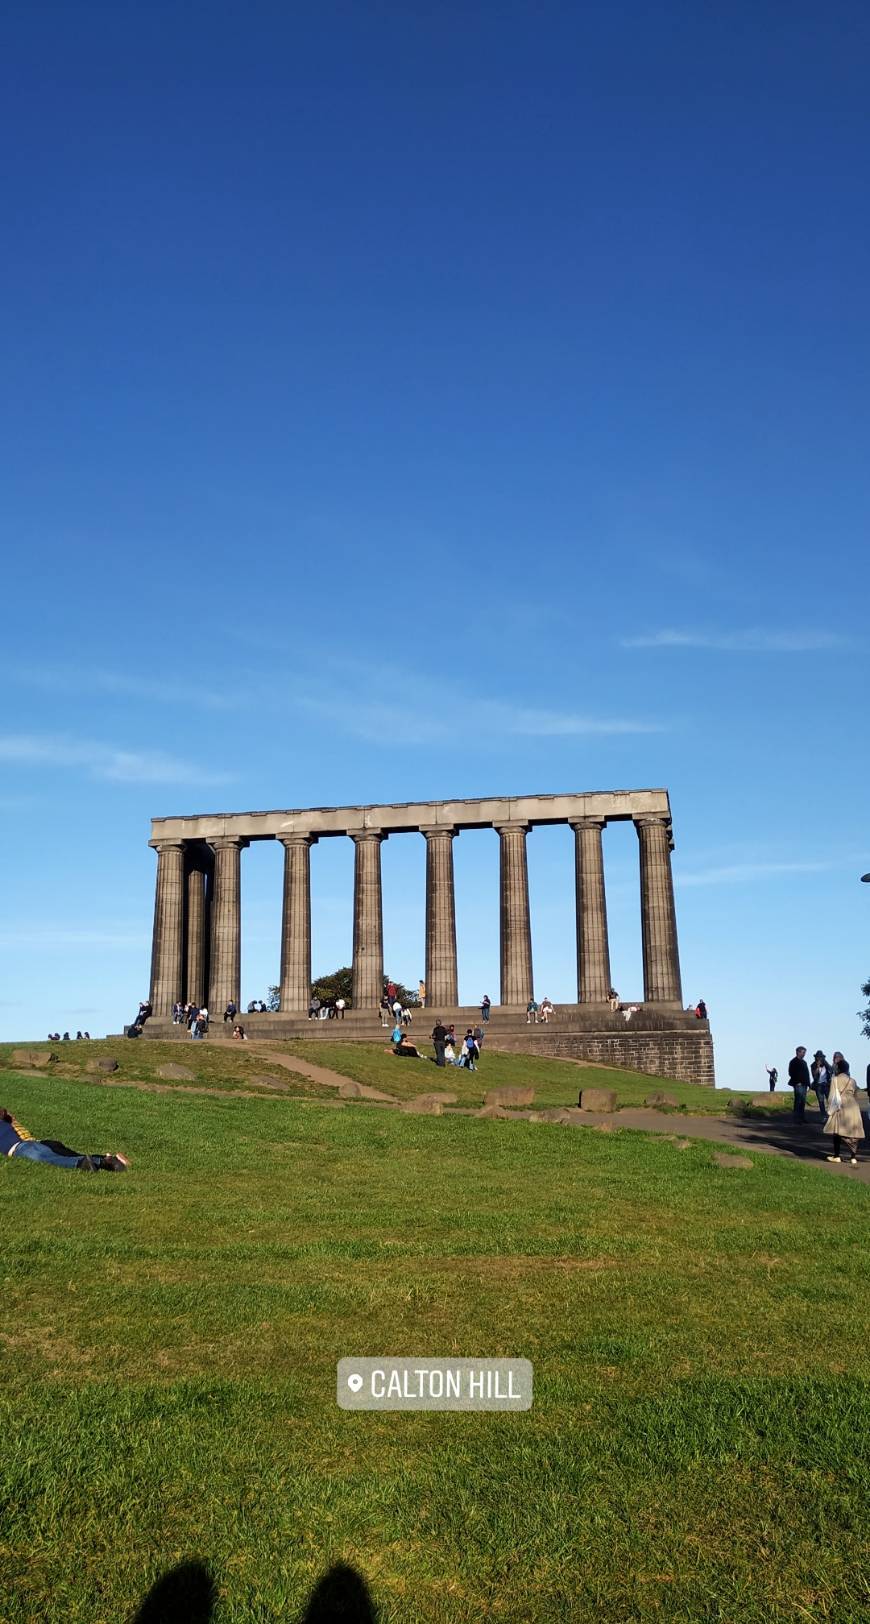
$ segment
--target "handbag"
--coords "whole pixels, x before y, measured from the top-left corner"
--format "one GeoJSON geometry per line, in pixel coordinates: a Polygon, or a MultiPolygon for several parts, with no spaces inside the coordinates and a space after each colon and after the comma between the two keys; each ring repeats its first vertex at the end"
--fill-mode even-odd
{"type": "Polygon", "coordinates": [[[828,1098],[829,1111],[840,1111],[843,1104],[843,1100],[836,1080],[832,1080],[828,1098]]]}

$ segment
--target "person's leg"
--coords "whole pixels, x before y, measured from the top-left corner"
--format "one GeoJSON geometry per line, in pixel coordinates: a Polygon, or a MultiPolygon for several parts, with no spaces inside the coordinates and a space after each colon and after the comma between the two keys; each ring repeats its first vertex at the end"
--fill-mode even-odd
{"type": "Polygon", "coordinates": [[[58,1155],[47,1143],[32,1140],[23,1142],[15,1147],[13,1154],[15,1159],[31,1160],[69,1170],[75,1170],[88,1163],[88,1158],[78,1154],[58,1155]]]}
{"type": "Polygon", "coordinates": [[[832,1135],[832,1151],[828,1159],[831,1160],[840,1160],[840,1153],[841,1139],[840,1135],[836,1133],[832,1135]]]}

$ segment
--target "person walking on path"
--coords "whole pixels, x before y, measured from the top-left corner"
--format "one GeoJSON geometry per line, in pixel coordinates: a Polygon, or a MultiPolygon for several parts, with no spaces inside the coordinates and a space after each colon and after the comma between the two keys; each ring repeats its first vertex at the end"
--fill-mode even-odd
{"type": "Polygon", "coordinates": [[[828,1114],[827,1102],[831,1081],[832,1069],[825,1056],[823,1051],[816,1051],[811,1068],[812,1087],[815,1092],[821,1118],[824,1124],[828,1114]]]}
{"type": "Polygon", "coordinates": [[[778,1080],[778,1071],[776,1067],[765,1067],[769,1081],[769,1092],[772,1093],[775,1091],[778,1080]]]}
{"type": "Polygon", "coordinates": [[[789,1061],[788,1074],[788,1081],[794,1092],[793,1111],[795,1120],[800,1121],[805,1120],[805,1110],[807,1093],[810,1085],[810,1075],[809,1068],[805,1060],[806,1050],[805,1046],[797,1046],[794,1057],[789,1061]]]}
{"type": "Polygon", "coordinates": [[[435,1064],[440,1067],[445,1067],[445,1048],[447,1037],[447,1031],[439,1017],[433,1028],[431,1035],[435,1050],[435,1064]]]}
{"type": "Polygon", "coordinates": [[[829,1101],[830,1110],[822,1132],[832,1135],[832,1153],[826,1159],[832,1162],[841,1162],[841,1147],[844,1143],[849,1152],[852,1165],[857,1165],[858,1142],[866,1136],[859,1104],[856,1097],[857,1083],[849,1074],[845,1062],[841,1061],[836,1062],[830,1088],[829,1101]]]}
{"type": "Polygon", "coordinates": [[[481,1014],[483,1022],[488,1022],[490,1017],[491,1001],[488,994],[484,996],[481,1002],[481,1014]]]}

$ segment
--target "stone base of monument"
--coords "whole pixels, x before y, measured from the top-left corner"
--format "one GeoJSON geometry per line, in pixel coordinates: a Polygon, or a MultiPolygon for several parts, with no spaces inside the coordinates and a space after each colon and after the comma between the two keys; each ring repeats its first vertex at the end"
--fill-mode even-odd
{"type": "MultiPolygon", "coordinates": [[[[482,1024],[485,1035],[484,1062],[486,1049],[585,1061],[638,1071],[643,1074],[709,1086],[715,1086],[713,1046],[709,1023],[697,1019],[692,1012],[660,1004],[639,1005],[629,1021],[605,1005],[561,1005],[548,1023],[527,1023],[524,1007],[493,1006],[489,1023],[481,1023],[479,1006],[441,1007],[414,1010],[409,1036],[426,1047],[435,1019],[454,1025],[460,1040],[468,1026],[482,1024]]],[[[379,1010],[347,1010],[344,1019],[308,1019],[304,1013],[284,1012],[239,1015],[250,1041],[388,1042],[391,1026],[383,1027],[379,1010]]],[[[144,1039],[190,1040],[186,1028],[174,1025],[169,1019],[151,1017],[144,1027],[144,1039]]],[[[213,1018],[207,1042],[231,1041],[231,1024],[213,1018]]]]}

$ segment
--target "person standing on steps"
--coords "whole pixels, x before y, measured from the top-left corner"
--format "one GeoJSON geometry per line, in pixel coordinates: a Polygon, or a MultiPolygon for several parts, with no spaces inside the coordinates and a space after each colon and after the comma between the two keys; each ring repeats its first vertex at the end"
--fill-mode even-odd
{"type": "Polygon", "coordinates": [[[491,1005],[491,1001],[488,995],[484,995],[481,1004],[481,1017],[484,1022],[488,1022],[490,1017],[491,1005]]]}
{"type": "Polygon", "coordinates": [[[447,1031],[439,1016],[434,1026],[431,1035],[435,1051],[435,1062],[438,1067],[445,1067],[445,1048],[447,1037],[447,1031]]]}
{"type": "Polygon", "coordinates": [[[806,1050],[805,1046],[797,1046],[794,1057],[789,1061],[788,1074],[788,1081],[794,1092],[793,1113],[796,1121],[804,1121],[807,1092],[810,1086],[810,1075],[809,1068],[805,1060],[806,1050]]]}
{"type": "Polygon", "coordinates": [[[830,1110],[823,1129],[824,1133],[833,1135],[832,1154],[827,1156],[827,1161],[839,1163],[841,1159],[841,1148],[843,1143],[848,1150],[852,1166],[857,1164],[858,1141],[865,1138],[865,1130],[859,1105],[856,1097],[857,1083],[850,1075],[843,1059],[835,1062],[829,1097],[830,1110]]]}

